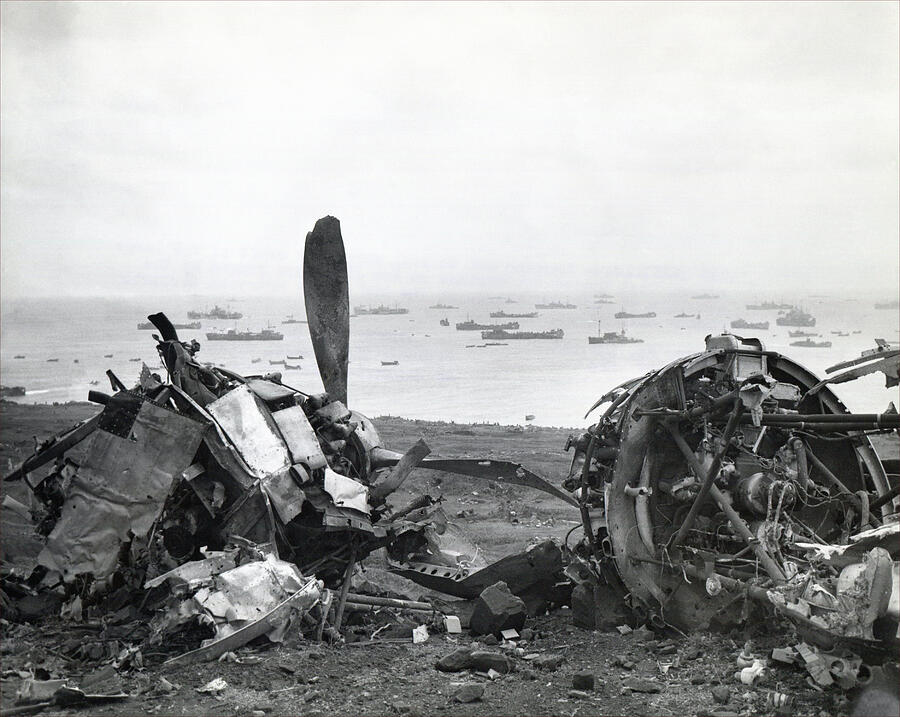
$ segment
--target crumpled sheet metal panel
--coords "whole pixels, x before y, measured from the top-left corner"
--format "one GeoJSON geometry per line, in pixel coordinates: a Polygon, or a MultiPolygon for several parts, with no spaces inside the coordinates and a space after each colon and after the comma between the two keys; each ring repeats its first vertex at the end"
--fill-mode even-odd
{"type": "Polygon", "coordinates": [[[302,463],[308,466],[311,471],[327,466],[327,461],[322,451],[316,435],[309,422],[301,406],[295,406],[274,412],[272,415],[288,447],[294,463],[302,463]]]}
{"type": "Polygon", "coordinates": [[[206,406],[207,411],[215,418],[219,425],[238,450],[249,467],[260,477],[276,473],[287,468],[290,463],[287,449],[280,437],[275,432],[257,402],[256,398],[245,385],[241,385],[206,406]]]}
{"type": "Polygon", "coordinates": [[[189,466],[196,452],[205,428],[202,424],[145,401],[141,407],[132,427],[130,438],[123,438],[101,430],[95,433],[85,461],[74,478],[60,516],[37,560],[40,564],[59,572],[68,583],[79,573],[92,573],[98,580],[111,575],[117,567],[119,550],[130,534],[145,536],[159,515],[175,476],[189,466]]]}
{"type": "Polygon", "coordinates": [[[290,472],[286,470],[268,477],[262,481],[262,486],[269,498],[272,505],[283,523],[288,523],[301,512],[305,497],[303,490],[298,487],[291,476],[290,472]]]}
{"type": "Polygon", "coordinates": [[[324,489],[332,498],[336,506],[355,509],[369,516],[370,510],[368,502],[368,490],[366,486],[350,478],[337,473],[329,468],[325,468],[324,489]]]}

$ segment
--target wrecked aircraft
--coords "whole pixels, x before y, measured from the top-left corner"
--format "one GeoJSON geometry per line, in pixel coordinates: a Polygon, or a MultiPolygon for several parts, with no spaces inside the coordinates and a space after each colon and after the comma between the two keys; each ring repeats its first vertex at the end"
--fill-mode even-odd
{"type": "MultiPolygon", "coordinates": [[[[579,498],[585,536],[567,573],[579,583],[572,601],[589,600],[598,612],[605,609],[599,596],[614,590],[636,613],[656,624],[687,630],[734,624],[747,616],[753,600],[791,619],[808,640],[828,649],[838,646],[865,655],[897,655],[900,609],[897,475],[891,482],[869,439],[870,432],[895,432],[900,423],[896,410],[883,414],[851,414],[826,385],[855,377],[843,374],[821,382],[801,365],[751,339],[727,334],[706,337],[706,349],[608,391],[589,411],[608,404],[600,419],[580,436],[569,438],[575,454],[564,486],[579,498]]],[[[897,385],[898,351],[883,345],[859,359],[832,367],[829,372],[852,365],[856,375],[882,370],[889,386],[897,385]]]]}
{"type": "MultiPolygon", "coordinates": [[[[598,422],[568,444],[575,454],[562,490],[517,463],[496,460],[436,458],[421,440],[403,456],[384,447],[372,420],[347,407],[349,308],[346,261],[338,220],[326,216],[306,237],[303,284],[310,333],[325,392],[311,395],[285,384],[280,373],[245,376],[200,362],[198,342],[182,342],[164,314],[150,315],[166,379],[144,367],[137,385],[129,389],[109,371],[114,394],[90,393],[104,408],[98,415],[45,443],[5,480],[25,480],[44,507],[38,529],[47,539],[29,584],[65,591],[69,612],[124,589],[159,611],[154,637],[194,619],[207,627],[206,639],[177,660],[209,659],[263,633],[277,641],[296,613],[311,634],[337,637],[345,605],[372,606],[371,598],[348,593],[355,564],[384,547],[392,571],[445,594],[471,599],[502,580],[533,614],[550,605],[569,603],[590,627],[643,622],[687,630],[746,619],[755,602],[792,619],[812,643],[828,649],[838,644],[864,656],[896,652],[898,632],[898,491],[869,442],[868,433],[898,429],[897,414],[850,414],[827,385],[879,370],[896,386],[899,352],[886,345],[833,369],[851,369],[821,382],[802,366],[755,341],[728,334],[708,337],[705,350],[625,383],[604,395],[590,411],[609,403],[598,422]],[[565,501],[580,513],[584,539],[572,549],[548,541],[490,565],[444,515],[439,500],[423,494],[398,510],[386,502],[417,466],[537,489],[565,501]]],[[[428,611],[429,604],[394,600],[398,607],[428,611]]]]}
{"type": "MultiPolygon", "coordinates": [[[[296,567],[294,588],[305,596],[306,609],[328,602],[328,588],[343,587],[333,618],[338,628],[354,564],[383,547],[395,571],[448,593],[469,597],[518,569],[515,561],[488,567],[474,546],[449,525],[439,501],[425,494],[395,511],[386,502],[417,466],[541,489],[575,506],[577,502],[568,494],[518,464],[493,460],[435,458],[422,440],[404,455],[385,449],[372,420],[346,406],[349,333],[349,306],[346,261],[338,219],[326,217],[307,235],[304,262],[304,290],[311,337],[326,393],[310,395],[285,384],[280,373],[245,376],[198,361],[199,342],[182,342],[170,321],[161,312],[148,317],[159,333],[153,335],[168,379],[143,368],[138,385],[128,388],[110,371],[113,395],[92,391],[88,398],[103,405],[101,413],[44,444],[5,480],[24,480],[44,506],[38,529],[47,539],[38,559],[42,587],[58,586],[85,606],[122,587],[156,589],[173,570],[200,571],[206,584],[224,577],[210,570],[238,569],[271,556],[296,567]],[[221,564],[221,556],[251,545],[257,556],[221,564]],[[318,588],[303,577],[315,575],[318,588]]],[[[535,577],[526,573],[515,578],[516,586],[540,603],[541,588],[561,577],[562,557],[558,547],[542,558],[547,567],[535,577]]],[[[196,598],[190,614],[199,614],[212,597],[196,598]]]]}

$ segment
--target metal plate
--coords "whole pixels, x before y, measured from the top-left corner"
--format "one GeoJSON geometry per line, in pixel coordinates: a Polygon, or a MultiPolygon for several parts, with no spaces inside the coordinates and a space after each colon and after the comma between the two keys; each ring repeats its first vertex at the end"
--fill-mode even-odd
{"type": "Polygon", "coordinates": [[[247,386],[241,385],[206,406],[207,411],[213,416],[249,466],[259,477],[274,474],[287,468],[290,464],[288,451],[284,443],[273,429],[259,405],[256,399],[247,386]]]}
{"type": "Polygon", "coordinates": [[[327,461],[322,451],[316,435],[309,422],[302,408],[295,406],[271,413],[287,445],[294,463],[303,463],[312,471],[327,466],[327,461]]]}

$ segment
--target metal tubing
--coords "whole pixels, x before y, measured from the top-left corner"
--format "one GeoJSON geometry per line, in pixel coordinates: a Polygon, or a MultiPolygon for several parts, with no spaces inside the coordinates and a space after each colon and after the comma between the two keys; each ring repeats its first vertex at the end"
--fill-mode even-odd
{"type": "MultiPolygon", "coordinates": [[[[854,493],[839,479],[834,474],[807,446],[806,452],[809,459],[820,473],[840,492],[846,496],[853,506],[857,513],[862,514],[862,506],[859,497],[854,493]]],[[[868,522],[876,527],[881,525],[881,521],[877,519],[874,515],[870,514],[868,522]]]]}
{"type": "Polygon", "coordinates": [[[870,503],[869,509],[873,511],[888,503],[899,495],[900,495],[900,483],[886,493],[870,503]]]}
{"type": "MultiPolygon", "coordinates": [[[[375,612],[385,606],[371,605],[358,602],[348,599],[345,604],[345,610],[350,610],[354,612],[375,612]]],[[[429,609],[414,607],[408,607],[403,609],[413,612],[428,613],[430,614],[434,612],[434,608],[427,608],[429,609]]]]}
{"type": "Polygon", "coordinates": [[[798,478],[802,492],[802,496],[805,502],[808,492],[808,488],[810,480],[809,473],[806,450],[806,446],[800,438],[795,437],[790,440],[790,447],[794,452],[797,460],[798,468],[798,478]]]}
{"type": "Polygon", "coordinates": [[[591,551],[598,560],[602,557],[597,546],[593,532],[587,500],[590,492],[587,479],[593,454],[596,444],[596,436],[591,435],[585,452],[585,456],[581,474],[581,494],[578,501],[581,515],[584,533],[591,548],[591,551]]]}
{"type": "MultiPolygon", "coordinates": [[[[735,530],[752,549],[768,573],[777,582],[782,583],[786,580],[783,572],[752,534],[747,526],[721,492],[710,481],[709,492],[721,510],[725,513],[735,530]]],[[[667,426],[677,444],[695,473],[702,474],[703,468],[676,426],[667,426]]],[[[686,518],[681,527],[687,522],[686,518]]]]}
{"type": "Polygon", "coordinates": [[[352,573],[356,563],[356,548],[355,544],[351,546],[350,556],[345,573],[338,602],[335,613],[334,624],[335,629],[340,631],[341,623],[345,605],[349,592],[351,581],[352,573]]]}
{"type": "Polygon", "coordinates": [[[347,600],[355,603],[380,607],[391,607],[407,609],[418,609],[430,611],[435,610],[431,604],[424,602],[390,598],[375,597],[371,596],[348,593],[347,600]]]}
{"type": "MultiPolygon", "coordinates": [[[[703,480],[700,490],[693,503],[688,514],[671,542],[671,547],[677,547],[684,540],[694,523],[703,503],[709,493],[715,479],[718,475],[725,452],[736,429],[743,409],[743,404],[740,398],[736,398],[723,437],[724,444],[719,452],[715,456],[703,480]]],[[[679,442],[679,447],[694,456],[675,425],[667,424],[669,430],[676,439],[681,438],[684,448],[679,442]]],[[[701,467],[698,478],[704,474],[701,467]]],[[[699,468],[699,461],[695,461],[699,468]]]]}
{"type": "Polygon", "coordinates": [[[714,484],[710,490],[710,494],[729,520],[735,530],[753,550],[763,566],[776,583],[784,583],[786,579],[784,573],[780,567],[760,543],[743,520],[731,505],[728,500],[714,484]]]}

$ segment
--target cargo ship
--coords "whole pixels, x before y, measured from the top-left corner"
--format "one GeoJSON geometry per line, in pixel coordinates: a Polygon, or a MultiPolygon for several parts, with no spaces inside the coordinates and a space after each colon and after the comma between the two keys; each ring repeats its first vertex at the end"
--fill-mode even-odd
{"type": "Polygon", "coordinates": [[[539,316],[539,312],[515,313],[509,313],[502,311],[490,312],[490,318],[535,318],[539,316]]]}
{"type": "Polygon", "coordinates": [[[500,329],[494,329],[496,330],[482,331],[481,336],[482,340],[519,339],[561,339],[565,336],[562,329],[558,329],[541,332],[517,331],[512,332],[500,329]]]}
{"type": "Polygon", "coordinates": [[[224,332],[210,332],[206,333],[207,339],[211,341],[268,341],[283,340],[284,335],[270,328],[265,328],[259,332],[245,331],[239,332],[234,329],[230,329],[224,332]]]}
{"type": "Polygon", "coordinates": [[[243,314],[239,312],[233,312],[216,305],[211,310],[202,312],[198,311],[188,311],[187,315],[189,319],[211,319],[234,320],[242,318],[243,314]]]}
{"type": "Polygon", "coordinates": [[[614,314],[615,319],[636,318],[656,318],[656,312],[649,312],[638,314],[634,314],[623,311],[619,311],[614,314]]]}
{"type": "MultiPolygon", "coordinates": [[[[202,326],[200,321],[194,321],[196,322],[182,323],[174,323],[173,326],[176,330],[184,329],[185,330],[199,330],[202,326]]],[[[149,322],[141,322],[137,324],[137,330],[152,330],[156,328],[149,322]]]]}
{"type": "Polygon", "coordinates": [[[456,323],[456,330],[465,331],[473,331],[477,330],[481,331],[496,330],[514,330],[519,329],[519,322],[510,322],[499,324],[479,324],[472,320],[466,320],[468,321],[456,323]]]}
{"type": "Polygon", "coordinates": [[[544,304],[535,304],[535,308],[540,310],[561,309],[577,309],[577,305],[572,304],[568,303],[558,302],[552,302],[544,304]]]}
{"type": "Polygon", "coordinates": [[[778,303],[770,301],[765,301],[758,304],[750,304],[746,305],[746,310],[790,310],[794,308],[792,304],[778,303]]]}
{"type": "Polygon", "coordinates": [[[711,300],[718,299],[719,295],[708,294],[707,292],[702,294],[694,295],[690,298],[697,300],[711,300]]]}
{"type": "Polygon", "coordinates": [[[900,308],[900,301],[896,300],[891,301],[875,303],[874,308],[878,310],[887,310],[896,309],[900,308]]]}
{"type": "Polygon", "coordinates": [[[390,307],[384,305],[380,305],[374,308],[360,305],[354,307],[354,314],[358,316],[361,315],[396,315],[409,314],[408,308],[390,307]]]}
{"type": "Polygon", "coordinates": [[[589,344],[625,344],[642,343],[643,339],[634,338],[626,336],[623,328],[620,332],[605,332],[597,336],[588,336],[588,340],[589,344]]]}
{"type": "Polygon", "coordinates": [[[829,341],[822,341],[816,342],[808,338],[803,340],[789,343],[791,346],[800,347],[830,348],[833,344],[829,341]]]}
{"type": "Polygon", "coordinates": [[[793,307],[782,316],[777,317],[776,323],[781,326],[791,326],[808,327],[815,326],[816,320],[814,317],[800,309],[793,307]]]}
{"type": "Polygon", "coordinates": [[[761,322],[749,322],[741,318],[740,319],[732,321],[730,323],[731,328],[761,330],[768,330],[769,326],[769,321],[761,322]]]}
{"type": "Polygon", "coordinates": [[[458,309],[458,307],[441,303],[430,306],[429,305],[429,309],[440,309],[447,310],[458,309]]]}

